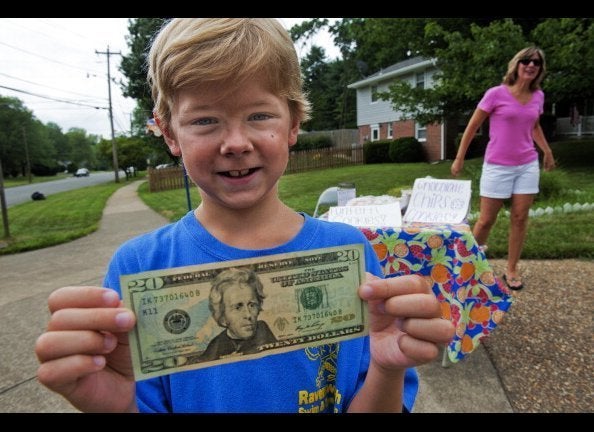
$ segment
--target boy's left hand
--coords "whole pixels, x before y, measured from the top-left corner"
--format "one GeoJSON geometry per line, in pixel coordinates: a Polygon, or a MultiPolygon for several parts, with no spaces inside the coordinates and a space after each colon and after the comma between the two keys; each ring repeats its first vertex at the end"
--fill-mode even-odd
{"type": "Polygon", "coordinates": [[[439,355],[439,345],[445,345],[451,341],[455,332],[455,326],[448,320],[442,319],[439,302],[422,276],[412,275],[381,279],[368,273],[366,282],[359,287],[359,294],[362,299],[368,301],[371,354],[372,361],[378,366],[386,370],[401,369],[432,361],[439,355]]]}

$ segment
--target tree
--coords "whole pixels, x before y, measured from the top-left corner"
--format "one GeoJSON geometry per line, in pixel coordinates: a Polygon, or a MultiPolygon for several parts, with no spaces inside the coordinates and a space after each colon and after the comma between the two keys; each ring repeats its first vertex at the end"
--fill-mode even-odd
{"type": "Polygon", "coordinates": [[[344,62],[340,60],[326,62],[325,52],[323,48],[314,45],[306,56],[301,60],[301,67],[304,80],[304,89],[312,106],[311,119],[303,124],[304,130],[326,130],[352,127],[356,127],[355,116],[348,116],[349,112],[344,110],[345,105],[350,102],[351,106],[355,104],[354,93],[346,88],[349,82],[344,80],[348,77],[344,69],[344,62]]]}
{"type": "Polygon", "coordinates": [[[22,170],[22,174],[26,176],[27,157],[33,175],[55,175],[60,169],[56,159],[56,150],[49,138],[48,130],[47,126],[37,119],[33,117],[29,124],[23,126],[24,134],[23,140],[26,140],[25,158],[21,160],[22,170]]]}
{"type": "Polygon", "coordinates": [[[0,96],[0,159],[3,165],[3,172],[5,176],[26,176],[28,167],[45,166],[55,172],[56,167],[55,156],[56,152],[48,138],[47,129],[42,123],[33,116],[31,111],[26,108],[21,100],[17,98],[0,96]]]}
{"type": "Polygon", "coordinates": [[[5,176],[18,176],[22,171],[23,136],[22,127],[32,121],[33,117],[32,112],[23,105],[22,101],[17,98],[0,96],[0,161],[2,162],[3,172],[5,176]]]}
{"type": "MultiPolygon", "coordinates": [[[[120,83],[125,96],[130,97],[136,100],[138,109],[148,113],[152,112],[153,104],[150,89],[147,80],[147,57],[151,41],[166,20],[162,18],[138,18],[129,20],[128,29],[129,33],[126,37],[128,45],[130,49],[130,54],[121,58],[120,71],[127,77],[127,82],[120,83]]],[[[143,128],[146,123],[146,117],[144,123],[140,126],[143,128]]]]}
{"type": "Polygon", "coordinates": [[[420,52],[433,54],[437,71],[434,76],[434,86],[430,88],[414,88],[406,82],[397,82],[390,86],[389,91],[379,95],[386,100],[390,100],[395,110],[401,111],[405,118],[411,118],[422,124],[436,122],[466,114],[474,109],[487,88],[494,86],[500,83],[507,69],[508,62],[515,53],[527,45],[522,28],[510,19],[492,22],[484,27],[471,23],[469,36],[465,37],[461,31],[446,31],[438,22],[428,22],[425,29],[426,47],[420,52]]]}
{"type": "MultiPolygon", "coordinates": [[[[293,26],[289,31],[296,44],[303,44],[322,28],[327,28],[333,37],[342,54],[342,59],[328,62],[320,48],[312,46],[309,53],[302,59],[302,68],[305,80],[305,87],[313,106],[312,119],[303,125],[306,130],[332,129],[346,127],[356,127],[356,92],[346,88],[349,84],[400,61],[419,54],[425,46],[425,27],[430,23],[439,23],[445,30],[460,29],[467,33],[471,19],[463,18],[349,18],[338,20],[331,25],[327,19],[317,18],[293,26]]],[[[443,42],[436,38],[433,41],[433,48],[443,46],[443,42]]],[[[478,22],[487,22],[489,19],[474,19],[478,22]]]]}
{"type": "Polygon", "coordinates": [[[55,158],[58,164],[66,170],[71,162],[71,156],[72,148],[69,141],[62,131],[61,127],[53,122],[46,123],[46,126],[48,139],[55,149],[55,158]]]}
{"type": "Polygon", "coordinates": [[[96,162],[94,146],[97,142],[97,137],[93,136],[87,136],[86,130],[79,128],[70,128],[66,135],[69,145],[72,149],[71,154],[71,160],[74,165],[78,167],[94,167],[96,162]]]}
{"type": "Polygon", "coordinates": [[[543,84],[547,95],[547,99],[563,106],[565,112],[560,112],[560,116],[569,116],[569,109],[572,104],[577,104],[584,114],[583,107],[587,99],[594,100],[594,18],[551,18],[542,22],[532,31],[531,36],[544,51],[547,65],[547,76],[543,84]]]}
{"type": "MultiPolygon", "coordinates": [[[[149,159],[152,151],[147,141],[142,139],[139,137],[125,137],[121,136],[116,138],[118,153],[118,160],[121,166],[125,168],[132,166],[140,170],[146,169],[147,165],[147,159],[149,159]]],[[[97,155],[98,159],[110,162],[112,154],[111,140],[101,140],[97,147],[97,155]]]]}

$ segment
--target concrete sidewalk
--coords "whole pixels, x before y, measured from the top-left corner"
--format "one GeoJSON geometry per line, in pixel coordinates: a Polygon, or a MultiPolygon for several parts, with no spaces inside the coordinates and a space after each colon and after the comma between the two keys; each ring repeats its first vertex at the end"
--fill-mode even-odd
{"type": "MultiPolygon", "coordinates": [[[[98,232],[65,244],[44,249],[12,255],[0,256],[0,330],[0,384],[0,412],[29,413],[77,412],[66,400],[48,390],[37,382],[36,375],[38,364],[34,351],[34,345],[37,338],[45,329],[49,316],[47,300],[50,293],[60,287],[70,285],[100,285],[108,262],[115,249],[125,240],[168,223],[166,219],[154,212],[139,199],[136,192],[141,180],[121,188],[108,200],[98,232]]],[[[477,350],[460,363],[443,368],[440,360],[418,368],[421,378],[419,395],[414,413],[441,412],[513,412],[496,371],[481,345],[477,350]]]]}

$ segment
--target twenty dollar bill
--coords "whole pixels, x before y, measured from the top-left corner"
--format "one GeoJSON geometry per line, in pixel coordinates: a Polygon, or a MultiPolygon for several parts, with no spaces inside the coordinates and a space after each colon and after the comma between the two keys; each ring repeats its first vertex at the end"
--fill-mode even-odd
{"type": "Polygon", "coordinates": [[[124,304],[136,314],[137,324],[128,337],[136,381],[178,372],[255,358],[358,337],[368,334],[366,303],[356,293],[365,276],[364,252],[361,244],[343,246],[201,265],[165,269],[121,276],[121,285],[124,304]],[[257,279],[260,283],[260,295],[245,282],[216,282],[235,273],[250,275],[250,285],[257,279]],[[213,288],[214,284],[223,291],[218,296],[213,288]]]}

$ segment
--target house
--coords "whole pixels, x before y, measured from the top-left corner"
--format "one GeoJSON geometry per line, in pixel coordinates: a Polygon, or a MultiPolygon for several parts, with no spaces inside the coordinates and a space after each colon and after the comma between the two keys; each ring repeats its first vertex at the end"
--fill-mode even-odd
{"type": "MultiPolygon", "coordinates": [[[[414,57],[395,64],[363,79],[348,85],[348,88],[356,89],[358,138],[359,144],[372,141],[414,136],[422,143],[428,161],[431,162],[454,158],[456,153],[456,137],[464,131],[468,118],[461,117],[455,121],[425,125],[419,124],[413,120],[404,118],[402,113],[393,109],[390,102],[378,98],[376,93],[386,91],[395,80],[404,80],[414,87],[431,88],[434,84],[434,75],[437,69],[433,60],[421,57],[414,57]]],[[[580,138],[591,137],[594,133],[594,105],[591,100],[586,100],[581,106],[581,112],[574,107],[572,111],[569,106],[560,106],[557,112],[568,117],[555,116],[553,139],[580,138]]],[[[482,143],[483,151],[488,137],[488,125],[476,132],[482,143]]],[[[551,113],[555,115],[554,105],[551,113]]]]}
{"type": "MultiPolygon", "coordinates": [[[[389,101],[385,101],[377,97],[377,92],[387,91],[389,86],[396,80],[406,80],[414,87],[429,88],[433,87],[433,76],[437,70],[433,60],[420,57],[414,57],[395,64],[363,79],[348,85],[348,88],[356,89],[357,113],[357,124],[359,132],[359,144],[369,141],[373,141],[411,136],[415,137],[422,143],[429,162],[442,160],[446,159],[446,129],[444,123],[424,125],[403,117],[402,113],[393,109],[389,101]]],[[[454,133],[458,132],[457,126],[454,133]]]]}

